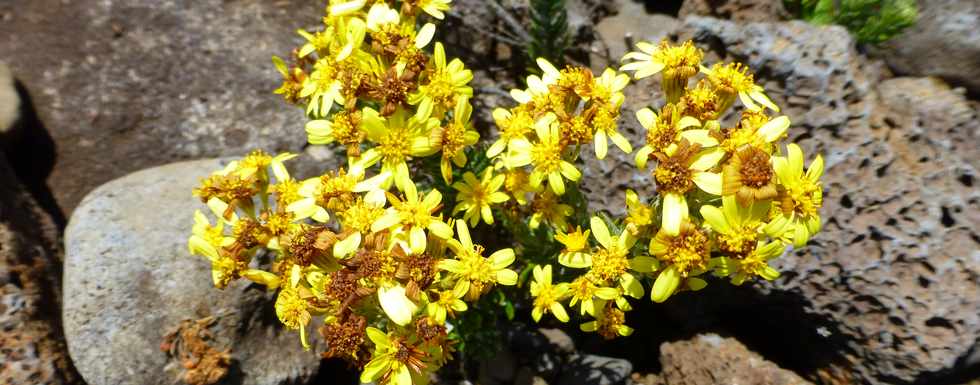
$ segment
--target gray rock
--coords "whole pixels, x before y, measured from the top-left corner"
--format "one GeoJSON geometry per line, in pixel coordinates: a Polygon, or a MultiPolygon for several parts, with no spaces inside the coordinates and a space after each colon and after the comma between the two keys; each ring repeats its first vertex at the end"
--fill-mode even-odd
{"type": "Polygon", "coordinates": [[[15,385],[57,385],[80,384],[80,378],[71,363],[59,320],[61,255],[60,232],[53,219],[38,204],[19,181],[8,164],[4,154],[0,150],[0,383],[15,385]]]}
{"type": "Polygon", "coordinates": [[[736,384],[743,385],[805,385],[810,383],[791,371],[783,369],[771,362],[767,361],[758,354],[751,351],[734,338],[724,338],[716,334],[701,334],[689,340],[665,343],[660,346],[662,370],[658,378],[648,378],[641,382],[645,384],[686,385],[736,384]]]}
{"type": "Polygon", "coordinates": [[[557,382],[558,385],[610,385],[622,383],[632,373],[633,367],[631,362],[623,359],[593,355],[575,355],[570,358],[568,362],[563,366],[557,382]]]}
{"type": "MultiPolygon", "coordinates": [[[[309,379],[318,367],[319,358],[316,352],[303,352],[296,333],[283,330],[276,317],[273,306],[274,295],[240,280],[224,290],[213,288],[210,277],[210,264],[202,258],[189,255],[185,242],[191,231],[193,211],[205,207],[190,194],[200,178],[227,163],[220,160],[203,160],[171,164],[138,172],[103,185],[87,196],[70,220],[65,237],[66,246],[64,324],[71,356],[85,379],[91,385],[116,384],[173,384],[182,369],[159,349],[164,335],[184,320],[216,316],[214,347],[220,350],[229,348],[233,361],[231,380],[243,384],[285,384],[309,379]]],[[[314,340],[319,349],[323,344],[314,340]]]]}
{"type": "Polygon", "coordinates": [[[980,92],[980,32],[976,27],[980,22],[980,2],[973,0],[933,0],[919,2],[919,18],[913,26],[883,45],[882,55],[896,73],[914,76],[939,76],[953,84],[965,86],[974,93],[980,92]]]}
{"type": "Polygon", "coordinates": [[[57,203],[69,214],[89,190],[130,172],[183,159],[235,155],[259,148],[271,152],[301,149],[305,143],[303,111],[287,105],[271,92],[280,85],[280,76],[271,63],[271,55],[285,55],[305,41],[294,31],[317,26],[323,11],[323,5],[303,0],[270,1],[170,0],[148,2],[136,0],[106,1],[13,0],[0,3],[0,36],[32,36],[28,39],[7,38],[0,45],[0,57],[10,60],[9,65],[28,90],[43,126],[50,132],[58,148],[57,162],[50,179],[57,203]]]}
{"type": "Polygon", "coordinates": [[[721,41],[729,58],[744,60],[763,77],[766,90],[794,123],[788,135],[802,146],[806,154],[822,153],[826,160],[823,231],[801,252],[778,260],[775,265],[785,275],[771,286],[774,293],[793,293],[809,303],[806,311],[824,317],[838,329],[834,338],[844,338],[851,353],[844,354],[845,370],[863,381],[890,383],[923,380],[961,368],[960,362],[980,339],[980,324],[977,277],[980,272],[976,230],[972,226],[980,216],[980,193],[971,185],[977,173],[977,111],[963,97],[940,82],[927,79],[882,79],[877,62],[868,62],[855,52],[853,41],[841,27],[815,27],[799,22],[741,25],[704,18],[687,18],[687,33],[702,42],[721,41]]]}
{"type": "MultiPolygon", "coordinates": [[[[776,268],[787,273],[773,285],[776,290],[799,293],[811,303],[811,311],[834,320],[856,356],[852,360],[854,373],[865,379],[887,383],[920,381],[963,368],[963,361],[980,339],[980,255],[976,225],[980,219],[980,192],[973,186],[980,152],[977,147],[977,110],[942,82],[931,79],[896,78],[879,84],[880,100],[871,115],[871,124],[849,124],[838,138],[831,132],[806,128],[812,138],[801,141],[808,150],[818,149],[826,155],[828,167],[825,176],[825,228],[803,252],[777,260],[776,268]]],[[[803,135],[804,129],[797,128],[790,134],[803,135]]]]}
{"type": "Polygon", "coordinates": [[[20,118],[20,98],[15,87],[15,80],[9,68],[4,62],[0,61],[0,136],[9,132],[20,118]]]}
{"type": "Polygon", "coordinates": [[[784,20],[790,17],[786,10],[782,0],[685,0],[680,9],[678,15],[682,19],[690,15],[708,16],[740,22],[770,22],[784,20]]]}
{"type": "Polygon", "coordinates": [[[570,354],[576,351],[574,340],[562,329],[546,328],[541,328],[537,331],[545,336],[555,351],[560,354],[570,354]]]}
{"type": "MultiPolygon", "coordinates": [[[[693,39],[707,51],[709,64],[719,59],[744,61],[758,74],[761,85],[791,119],[790,140],[800,143],[809,159],[819,151],[826,159],[823,231],[803,250],[775,262],[784,278],[754,286],[765,302],[792,296],[802,303],[802,311],[820,321],[801,333],[821,330],[828,340],[840,341],[838,362],[810,368],[816,377],[822,371],[844,371],[855,381],[874,383],[904,383],[929,380],[965,369],[980,337],[979,235],[973,224],[980,222],[980,193],[975,186],[980,155],[977,104],[967,101],[961,93],[936,80],[916,78],[883,79],[880,62],[869,61],[855,51],[853,40],[842,27],[821,27],[799,22],[738,24],[710,18],[688,17],[675,35],[693,39]]],[[[587,153],[582,185],[594,207],[620,215],[625,211],[623,190],[630,186],[649,198],[654,192],[649,176],[636,173],[630,158],[612,147],[606,160],[599,162],[587,153]]],[[[649,105],[661,106],[659,84],[645,80],[629,86],[620,129],[634,144],[643,143],[643,131],[632,115],[636,109],[649,105]]]]}
{"type": "Polygon", "coordinates": [[[622,57],[629,51],[634,50],[635,43],[641,41],[648,41],[657,43],[677,28],[680,23],[677,19],[668,15],[648,13],[645,8],[643,3],[630,0],[618,0],[614,1],[618,6],[618,13],[602,19],[595,28],[599,38],[592,46],[593,55],[592,62],[595,71],[608,66],[618,66],[622,57]]]}

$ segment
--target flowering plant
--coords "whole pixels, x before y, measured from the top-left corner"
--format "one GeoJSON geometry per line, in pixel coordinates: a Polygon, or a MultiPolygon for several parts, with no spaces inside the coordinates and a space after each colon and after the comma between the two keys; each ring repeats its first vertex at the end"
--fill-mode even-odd
{"type": "Polygon", "coordinates": [[[257,151],[206,178],[195,192],[216,219],[197,211],[189,250],[210,260],[215,286],[224,287],[233,279],[244,278],[278,291],[275,310],[285,327],[298,331],[303,347],[309,347],[308,330],[316,324],[327,345],[325,356],[345,359],[362,370],[360,381],[399,385],[424,384],[460,344],[459,318],[484,296],[504,285],[527,290],[532,319],[538,321],[548,313],[562,322],[581,317],[580,329],[611,338],[632,334],[624,315],[644,296],[661,303],[677,292],[702,290],[708,283],[703,276],[727,277],[735,286],[759,276],[770,281],[780,274],[767,263],[792,245],[803,246],[820,227],[822,158],[817,156],[804,173],[804,156],[797,144],[779,145],[791,123],[763,91],[746,68],[738,64],[702,65],[702,52],[689,42],[680,45],[640,43],[621,70],[634,72],[636,79],[661,74],[666,103],[656,111],[644,108],[634,116],[647,131],[644,144],[635,151],[636,168],[656,184],[656,195],[644,198],[628,189],[625,218],[590,216],[581,192],[580,152],[590,144],[600,162],[608,154],[610,141],[620,152],[634,153],[633,145],[617,128],[630,76],[610,68],[597,75],[584,67],[557,68],[544,59],[536,60],[542,74],[527,77],[527,88],[510,91],[518,105],[493,111],[498,133],[483,148],[471,121],[472,74],[459,59],[447,60],[444,47],[433,39],[435,26],[422,20],[442,19],[451,0],[329,1],[322,31],[300,33],[307,41],[288,61],[273,59],[285,80],[276,92],[292,103],[303,106],[310,120],[305,129],[311,144],[340,144],[346,149],[347,166],[307,180],[295,180],[285,166],[296,154],[271,155],[257,151]],[[474,241],[470,229],[490,225],[507,235],[492,252],[474,241]],[[738,100],[743,106],[732,127],[722,121],[738,100]],[[438,166],[425,168],[428,158],[438,166]]]}

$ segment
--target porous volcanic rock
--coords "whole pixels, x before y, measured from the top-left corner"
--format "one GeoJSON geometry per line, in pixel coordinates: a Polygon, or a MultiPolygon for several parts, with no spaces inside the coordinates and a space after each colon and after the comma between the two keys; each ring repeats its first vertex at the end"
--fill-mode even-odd
{"type": "Polygon", "coordinates": [[[69,214],[88,191],[108,181],[137,170],[182,159],[240,154],[258,148],[271,152],[286,150],[298,151],[305,143],[303,111],[289,106],[272,93],[281,81],[270,60],[272,55],[286,55],[304,41],[296,32],[298,28],[316,28],[323,12],[323,4],[302,0],[269,1],[177,0],[146,1],[136,0],[107,1],[12,0],[0,3],[0,53],[29,92],[43,126],[51,133],[57,147],[57,163],[49,180],[59,205],[69,214]]]}
{"type": "Polygon", "coordinates": [[[916,2],[920,5],[919,16],[915,24],[902,33],[883,44],[882,55],[896,73],[912,76],[938,76],[953,84],[965,86],[973,93],[980,93],[980,31],[976,28],[980,23],[980,2],[973,0],[931,0],[916,2]]]}
{"type": "Polygon", "coordinates": [[[71,363],[64,340],[59,314],[61,261],[60,232],[54,221],[33,199],[22,185],[0,151],[0,384],[31,385],[35,384],[54,385],[81,384],[80,378],[71,363]]]}
{"type": "Polygon", "coordinates": [[[662,371],[657,378],[641,382],[647,385],[701,385],[724,384],[755,385],[803,385],[812,384],[791,371],[783,369],[750,350],[736,339],[709,333],[696,336],[689,340],[663,343],[660,347],[662,371]]]}
{"type": "MultiPolygon", "coordinates": [[[[832,342],[840,358],[829,365],[853,380],[872,383],[907,383],[942,378],[977,363],[969,361],[980,337],[980,238],[974,226],[980,219],[980,192],[975,188],[979,155],[977,105],[936,79],[919,78],[883,79],[880,62],[867,60],[855,50],[854,41],[843,28],[814,26],[800,21],[740,24],[716,19],[691,16],[675,34],[681,39],[690,38],[707,50],[706,61],[710,64],[721,58],[747,63],[755,72],[759,83],[793,122],[788,140],[800,143],[809,161],[819,151],[826,159],[823,231],[804,249],[776,261],[775,266],[784,273],[780,280],[733,291],[738,294],[753,290],[763,295],[762,302],[793,297],[805,313],[821,322],[802,326],[832,342]]],[[[620,215],[624,212],[623,189],[632,187],[645,197],[655,193],[651,178],[632,169],[630,157],[611,147],[607,160],[598,162],[586,152],[583,187],[594,207],[620,215]]],[[[661,106],[659,85],[646,79],[629,86],[620,129],[636,145],[643,143],[643,131],[632,114],[636,109],[649,105],[661,106]]],[[[824,376],[822,368],[816,371],[807,375],[824,376]]]]}
{"type": "MultiPolygon", "coordinates": [[[[314,374],[320,360],[317,352],[303,352],[297,332],[284,330],[274,313],[274,294],[240,280],[221,291],[212,286],[210,264],[201,257],[189,255],[186,242],[192,227],[194,210],[207,210],[191,193],[201,177],[222,168],[226,161],[212,159],[171,164],[134,173],[101,186],[87,196],[71,218],[66,232],[65,295],[63,315],[69,350],[78,370],[90,385],[117,384],[173,384],[180,374],[181,366],[160,350],[163,336],[183,321],[215,317],[213,348],[220,350],[229,349],[233,360],[229,377],[234,384],[284,384],[307,380],[314,374]]],[[[322,343],[314,340],[315,348],[323,348],[322,343]]]]}

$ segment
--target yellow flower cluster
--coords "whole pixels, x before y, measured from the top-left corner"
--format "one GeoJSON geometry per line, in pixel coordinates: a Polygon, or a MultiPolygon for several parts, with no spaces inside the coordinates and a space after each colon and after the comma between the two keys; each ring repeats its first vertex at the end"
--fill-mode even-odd
{"type": "Polygon", "coordinates": [[[365,168],[381,163],[383,170],[393,173],[392,183],[402,192],[410,179],[407,161],[440,153],[442,177],[449,183],[452,177],[452,165],[463,166],[467,160],[464,149],[475,144],[479,138],[470,121],[472,109],[469,99],[474,92],[468,84],[474,76],[458,58],[448,62],[443,44],[435,42],[432,55],[425,51],[432,41],[436,26],[430,22],[417,29],[420,13],[442,20],[451,0],[422,0],[402,1],[397,10],[382,1],[350,0],[344,1],[330,0],[323,30],[316,32],[298,31],[308,42],[294,53],[290,67],[280,57],[273,60],[285,80],[277,92],[289,102],[306,106],[306,112],[313,119],[305,126],[310,144],[338,143],[346,147],[349,158],[365,168]]]}
{"type": "Polygon", "coordinates": [[[216,219],[214,225],[203,212],[197,211],[189,251],[211,261],[215,286],[224,287],[237,278],[245,278],[279,291],[275,306],[277,316],[288,329],[298,330],[304,347],[309,347],[307,332],[317,319],[322,319],[321,333],[328,344],[327,356],[342,358],[363,367],[362,381],[403,385],[426,383],[429,374],[439,368],[451,352],[451,341],[447,338],[446,321],[467,309],[466,301],[474,301],[497,285],[515,285],[518,273],[508,268],[516,257],[510,248],[487,254],[482,245],[474,244],[464,221],[446,221],[438,214],[443,198],[438,191],[419,192],[414,182],[404,185],[404,193],[396,194],[383,188],[394,177],[388,170],[367,178],[365,170],[356,165],[300,182],[292,178],[283,163],[295,156],[289,153],[273,157],[261,152],[255,152],[206,178],[194,193],[205,202],[216,219]],[[263,252],[271,252],[271,261],[263,252]]]}
{"type": "Polygon", "coordinates": [[[427,52],[436,28],[431,22],[418,27],[424,18],[442,19],[451,0],[409,0],[396,2],[357,0],[329,0],[321,31],[298,31],[307,42],[288,60],[272,60],[285,80],[277,91],[288,102],[304,106],[310,120],[305,128],[310,144],[339,144],[347,149],[348,166],[307,180],[295,180],[284,165],[294,154],[272,156],[258,150],[205,178],[194,194],[207,204],[215,220],[199,211],[188,243],[190,252],[210,260],[215,286],[222,288],[242,277],[278,291],[274,310],[285,327],[298,331],[303,347],[310,348],[308,330],[316,325],[327,344],[326,356],[341,358],[362,369],[361,382],[400,385],[422,384],[451,357],[452,344],[446,324],[496,285],[515,285],[518,273],[508,268],[516,259],[512,248],[489,252],[472,240],[465,220],[493,219],[488,206],[509,199],[497,190],[505,183],[502,177],[466,175],[454,185],[460,192],[455,212],[464,212],[463,220],[442,217],[443,195],[437,190],[421,191],[409,173],[414,159],[439,155],[442,178],[452,183],[452,166],[462,167],[468,162],[464,151],[480,139],[471,124],[471,74],[459,59],[447,60],[444,47],[438,42],[427,52]]]}
{"type": "Polygon", "coordinates": [[[565,179],[576,182],[580,174],[575,165],[577,146],[593,139],[598,159],[605,155],[605,138],[610,137],[624,152],[631,153],[631,146],[614,128],[627,80],[609,68],[599,79],[593,79],[589,70],[570,68],[560,71],[539,59],[544,76],[528,78],[529,89],[511,91],[520,106],[495,112],[500,135],[489,155],[499,157],[507,172],[530,168],[529,183],[536,200],[551,200],[540,208],[536,207],[528,225],[535,227],[542,217],[555,230],[555,239],[564,246],[554,265],[535,266],[530,291],[534,300],[532,317],[537,321],[548,312],[564,323],[570,320],[566,307],[577,308],[580,315],[594,318],[580,326],[584,331],[595,331],[608,338],[629,335],[633,330],[625,324],[624,313],[632,308],[627,298],[642,298],[645,293],[642,281],[648,281],[650,299],[661,303],[680,290],[700,291],[708,282],[699,276],[709,273],[738,285],[757,276],[771,281],[780,275],[767,262],[785,253],[788,246],[802,247],[820,228],[822,158],[818,155],[804,172],[804,157],[799,145],[778,146],[791,123],[787,117],[770,115],[779,111],[742,64],[702,65],[703,52],[690,42],[675,46],[665,41],[658,46],[647,43],[638,44],[639,51],[626,54],[623,70],[632,71],[637,79],[660,74],[666,102],[657,112],[647,107],[636,112],[636,118],[647,131],[646,142],[633,156],[640,171],[655,162],[650,178],[658,192],[647,204],[632,190],[626,191],[627,216],[615,222],[618,234],[614,234],[605,220],[592,216],[589,229],[572,228],[564,218],[573,212],[570,205],[560,208],[565,179]],[[729,127],[724,123],[737,98],[743,105],[729,127]],[[534,189],[547,177],[550,191],[534,189]],[[567,278],[568,282],[555,282],[558,275],[567,278]]]}
{"type": "Polygon", "coordinates": [[[476,169],[465,153],[481,139],[471,123],[472,74],[459,59],[448,60],[443,45],[432,42],[436,25],[423,21],[443,18],[452,0],[329,0],[321,30],[298,32],[306,41],[288,60],[272,60],[285,79],[277,92],[288,102],[302,106],[310,119],[305,129],[310,144],[336,144],[346,148],[347,166],[306,180],[296,180],[285,166],[296,154],[272,155],[257,151],[209,175],[194,192],[213,215],[196,212],[188,249],[211,262],[213,283],[221,289],[241,277],[278,291],[274,310],[285,327],[298,331],[302,345],[309,349],[308,330],[316,325],[327,344],[326,357],[342,358],[361,369],[361,383],[421,385],[452,356],[449,325],[494,287],[518,285],[520,271],[530,273],[531,317],[538,322],[548,313],[563,323],[577,315],[585,319],[578,327],[609,339],[632,334],[625,317],[634,300],[647,296],[661,303],[677,292],[701,290],[707,273],[739,285],[758,276],[771,281],[780,274],[768,264],[791,246],[802,247],[820,228],[822,158],[818,155],[805,170],[803,152],[797,144],[779,145],[790,125],[744,65],[732,64],[702,65],[703,53],[689,41],[680,45],[640,43],[622,68],[640,78],[661,74],[666,103],[658,109],[643,108],[634,116],[646,130],[645,143],[637,149],[617,129],[630,75],[608,68],[599,75],[584,67],[557,68],[543,58],[536,61],[542,73],[527,77],[527,88],[510,91],[517,106],[492,111],[499,135],[488,142],[489,166],[476,169]],[[598,160],[606,158],[609,142],[634,157],[638,170],[649,169],[657,195],[644,199],[632,190],[625,191],[627,215],[623,218],[589,217],[579,190],[581,151],[590,144],[598,160]],[[473,240],[470,230],[481,223],[500,224],[519,240],[518,232],[554,242],[544,248],[526,243],[490,252],[473,240]],[[411,177],[427,157],[438,157],[441,179],[411,177]],[[455,194],[455,202],[443,202],[444,192],[455,194]],[[561,250],[537,255],[528,250],[561,250]],[[463,178],[453,181],[453,166],[463,178]]]}

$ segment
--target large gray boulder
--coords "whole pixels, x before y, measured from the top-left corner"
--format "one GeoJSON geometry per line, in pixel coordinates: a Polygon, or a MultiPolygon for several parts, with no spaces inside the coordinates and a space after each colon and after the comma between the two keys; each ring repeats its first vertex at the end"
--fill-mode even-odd
{"type": "Polygon", "coordinates": [[[980,30],[976,29],[980,22],[980,2],[973,0],[930,0],[917,2],[920,8],[919,17],[914,26],[885,43],[882,48],[882,55],[896,73],[911,76],[938,76],[953,84],[967,87],[972,93],[980,93],[980,30]]]}
{"type": "Polygon", "coordinates": [[[217,322],[209,329],[214,333],[213,347],[218,350],[230,349],[232,364],[229,377],[233,384],[287,384],[309,379],[315,372],[320,360],[317,352],[303,352],[297,333],[283,330],[273,309],[274,294],[240,280],[222,291],[212,286],[210,264],[202,258],[188,254],[186,242],[192,227],[194,209],[207,210],[191,193],[201,178],[227,163],[221,160],[203,160],[171,164],[138,172],[103,185],[87,196],[73,215],[66,231],[65,296],[63,315],[69,350],[78,370],[90,385],[126,384],[172,384],[181,374],[181,366],[160,349],[165,335],[187,319],[196,320],[214,316],[217,322]]]}
{"type": "Polygon", "coordinates": [[[235,155],[259,148],[272,152],[286,150],[298,151],[305,143],[303,111],[286,105],[273,91],[280,85],[280,75],[271,64],[271,55],[286,55],[304,41],[295,31],[299,28],[316,28],[323,13],[323,4],[302,0],[271,1],[175,0],[148,1],[136,0],[105,1],[15,0],[0,2],[0,54],[28,90],[43,127],[51,133],[57,148],[57,161],[50,179],[57,203],[69,214],[84,196],[95,187],[134,171],[183,159],[235,155]]]}

